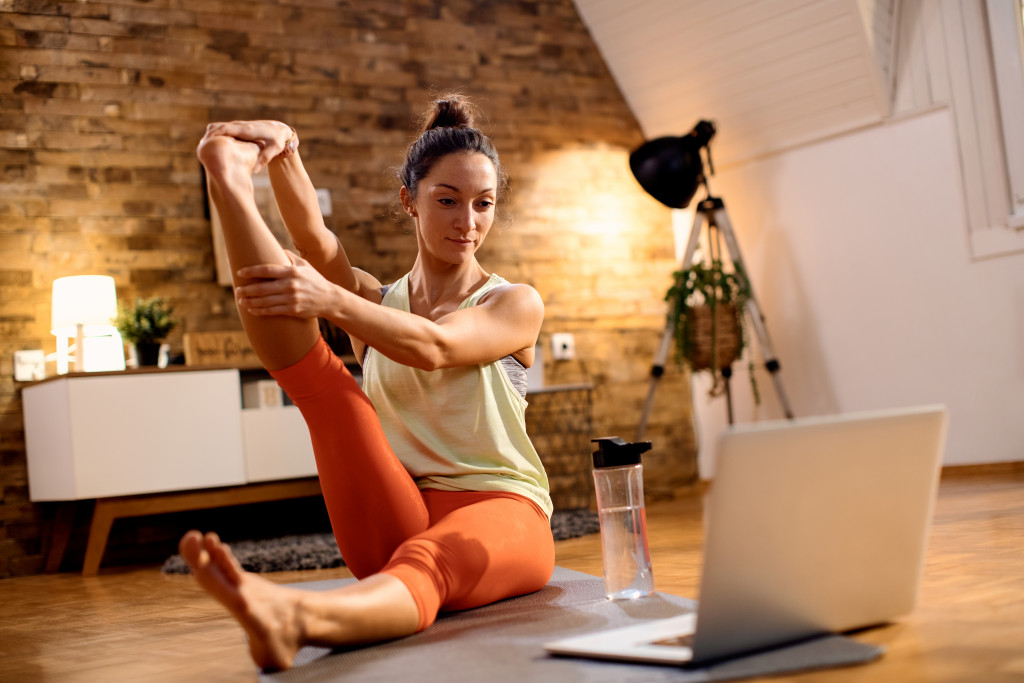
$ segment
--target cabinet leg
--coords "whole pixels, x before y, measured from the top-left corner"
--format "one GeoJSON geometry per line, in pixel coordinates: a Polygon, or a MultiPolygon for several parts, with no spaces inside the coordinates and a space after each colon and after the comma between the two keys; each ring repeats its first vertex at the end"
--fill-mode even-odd
{"type": "Polygon", "coordinates": [[[57,512],[54,522],[45,567],[46,573],[53,573],[59,571],[72,529],[77,505],[77,501],[63,501],[58,504],[57,512]]]}
{"type": "Polygon", "coordinates": [[[82,572],[82,576],[96,576],[98,572],[115,515],[115,504],[109,499],[98,499],[96,502],[89,533],[82,572]]]}

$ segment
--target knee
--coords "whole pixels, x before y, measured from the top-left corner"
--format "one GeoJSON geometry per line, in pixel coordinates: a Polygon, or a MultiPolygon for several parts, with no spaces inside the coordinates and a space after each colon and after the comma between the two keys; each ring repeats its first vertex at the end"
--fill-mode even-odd
{"type": "Polygon", "coordinates": [[[522,593],[534,592],[541,589],[547,585],[551,579],[555,566],[555,553],[552,539],[551,545],[539,544],[532,553],[525,554],[520,565],[522,573],[522,593]]]}

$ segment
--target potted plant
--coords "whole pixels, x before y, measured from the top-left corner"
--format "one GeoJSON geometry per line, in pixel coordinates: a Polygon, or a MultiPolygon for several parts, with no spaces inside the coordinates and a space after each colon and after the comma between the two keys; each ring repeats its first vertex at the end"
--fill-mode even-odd
{"type": "Polygon", "coordinates": [[[136,298],[132,306],[120,305],[117,320],[117,328],[125,342],[134,345],[138,366],[153,366],[158,364],[159,351],[162,340],[177,326],[177,321],[172,318],[173,309],[162,297],[153,297],[145,299],[136,298]]]}
{"type": "MultiPolygon", "coordinates": [[[[740,263],[734,263],[731,271],[725,269],[722,259],[713,259],[708,263],[698,261],[688,268],[673,273],[673,283],[665,296],[669,304],[669,323],[673,326],[677,362],[693,371],[709,370],[714,380],[709,394],[716,397],[724,391],[723,370],[741,357],[749,339],[744,312],[747,301],[751,295],[748,279],[740,263]]],[[[755,402],[760,403],[752,360],[749,365],[751,383],[755,402]]]]}

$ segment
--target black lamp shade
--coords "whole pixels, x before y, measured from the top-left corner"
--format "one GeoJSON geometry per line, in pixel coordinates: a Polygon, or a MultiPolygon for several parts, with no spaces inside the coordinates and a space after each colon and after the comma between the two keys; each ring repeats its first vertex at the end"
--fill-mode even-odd
{"type": "Polygon", "coordinates": [[[703,174],[703,164],[700,154],[700,142],[692,135],[679,137],[661,137],[645,143],[630,154],[630,165],[633,175],[644,189],[653,197],[670,208],[686,208],[699,187],[703,174]]]}

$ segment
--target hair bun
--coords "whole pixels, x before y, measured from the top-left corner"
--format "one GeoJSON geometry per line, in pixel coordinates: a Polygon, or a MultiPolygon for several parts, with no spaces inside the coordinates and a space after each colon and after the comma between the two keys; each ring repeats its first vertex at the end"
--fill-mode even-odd
{"type": "Polygon", "coordinates": [[[436,100],[431,110],[427,112],[423,132],[436,128],[470,128],[474,126],[474,111],[472,106],[461,96],[454,94],[450,94],[436,100]]]}

